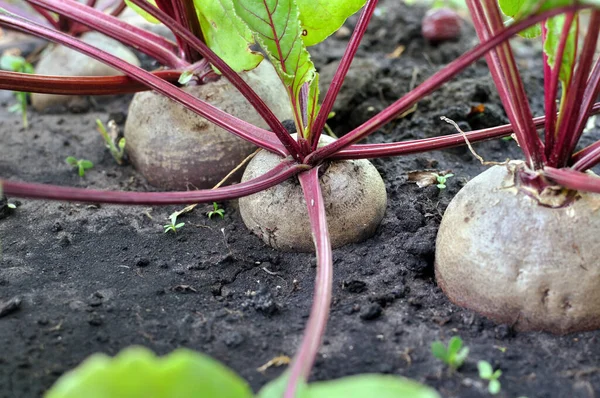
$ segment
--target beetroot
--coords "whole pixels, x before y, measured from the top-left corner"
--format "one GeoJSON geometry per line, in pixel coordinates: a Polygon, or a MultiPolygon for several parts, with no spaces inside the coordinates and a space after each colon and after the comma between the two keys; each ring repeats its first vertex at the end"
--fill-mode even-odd
{"type": "Polygon", "coordinates": [[[422,22],[422,36],[430,41],[438,42],[457,39],[461,33],[461,26],[462,22],[460,16],[453,10],[449,8],[435,8],[428,11],[425,15],[422,22]]]}

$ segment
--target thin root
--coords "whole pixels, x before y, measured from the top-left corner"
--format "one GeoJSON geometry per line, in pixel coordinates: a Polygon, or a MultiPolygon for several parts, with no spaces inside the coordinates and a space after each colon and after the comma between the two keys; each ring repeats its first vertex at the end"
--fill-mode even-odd
{"type": "Polygon", "coordinates": [[[474,157],[480,161],[482,165],[507,165],[511,160],[507,159],[503,162],[498,162],[486,161],[479,155],[475,151],[467,137],[466,133],[462,130],[460,128],[457,123],[450,119],[444,116],[441,116],[440,119],[445,122],[450,124],[460,133],[461,133],[470,151],[474,157]]]}

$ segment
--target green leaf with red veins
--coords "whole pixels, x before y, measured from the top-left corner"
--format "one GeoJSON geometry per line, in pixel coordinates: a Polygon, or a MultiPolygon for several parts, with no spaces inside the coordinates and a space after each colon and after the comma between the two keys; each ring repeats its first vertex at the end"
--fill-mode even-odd
{"type": "MultiPolygon", "coordinates": [[[[142,17],[147,21],[153,24],[158,24],[161,22],[160,21],[136,5],[132,3],[128,0],[124,0],[128,7],[129,7],[135,12],[142,17]]],[[[156,4],[155,0],[145,0],[147,1],[153,5],[156,6],[156,4]]]]}
{"type": "Polygon", "coordinates": [[[366,0],[296,0],[299,9],[301,24],[304,31],[303,40],[306,46],[311,46],[320,43],[341,27],[348,17],[357,12],[366,2],[366,0]]]}
{"type": "MultiPolygon", "coordinates": [[[[566,19],[565,15],[558,15],[558,16],[548,19],[546,23],[547,33],[546,40],[544,43],[544,50],[547,55],[549,65],[554,69],[556,60],[556,53],[558,49],[564,24],[566,19]]],[[[563,56],[560,68],[560,79],[563,84],[563,88],[567,86],[570,80],[572,72],[572,66],[575,61],[578,25],[576,18],[571,25],[565,45],[563,56]]]]}
{"type": "Polygon", "coordinates": [[[279,76],[286,87],[291,101],[298,130],[303,132],[305,128],[300,107],[300,91],[305,83],[310,84],[315,77],[316,70],[302,39],[302,28],[300,23],[298,6],[294,0],[235,0],[234,5],[236,13],[240,16],[253,32],[257,41],[266,52],[273,64],[279,76]]]}
{"type": "Polygon", "coordinates": [[[233,4],[233,0],[194,0],[195,7],[197,12],[203,34],[207,45],[233,69],[237,72],[245,71],[253,69],[263,60],[262,54],[251,50],[250,47],[255,43],[252,32],[240,17],[236,15],[233,4]]]}

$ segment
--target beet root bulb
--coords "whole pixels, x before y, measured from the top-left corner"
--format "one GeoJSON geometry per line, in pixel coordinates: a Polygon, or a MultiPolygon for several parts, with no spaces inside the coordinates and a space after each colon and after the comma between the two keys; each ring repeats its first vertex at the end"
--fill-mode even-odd
{"type": "MultiPolygon", "coordinates": [[[[66,76],[110,76],[121,75],[121,72],[101,62],[62,45],[55,45],[43,54],[35,69],[35,74],[66,76]]],[[[80,37],[82,41],[118,57],[137,67],[141,64],[133,52],[118,41],[96,32],[87,32],[80,37]]],[[[36,110],[41,111],[54,106],[66,105],[80,101],[82,97],[63,95],[32,93],[31,98],[32,105],[36,110]]]]}
{"type": "Polygon", "coordinates": [[[447,8],[436,8],[428,11],[425,15],[422,22],[422,36],[432,42],[441,42],[449,40],[455,40],[459,38],[461,34],[461,18],[454,10],[447,8]]]}
{"type": "Polygon", "coordinates": [[[495,166],[473,179],[457,194],[448,207],[441,223],[436,244],[435,273],[438,284],[452,302],[480,313],[499,323],[509,324],[522,331],[538,330],[560,334],[600,328],[600,242],[600,194],[579,193],[571,203],[563,207],[556,208],[541,206],[538,200],[516,189],[514,167],[510,170],[505,166],[495,166]]]}
{"type": "MultiPolygon", "coordinates": [[[[322,172],[320,178],[321,188],[324,199],[330,237],[334,248],[350,243],[359,242],[370,237],[374,234],[384,215],[387,203],[387,198],[384,182],[375,167],[368,160],[346,160],[327,163],[321,166],[322,172]]],[[[314,250],[314,246],[306,204],[298,178],[292,178],[279,185],[253,195],[239,199],[240,212],[245,225],[269,245],[279,250],[309,252],[314,250]]],[[[241,180],[246,181],[259,176],[270,170],[281,161],[280,156],[262,150],[250,162],[241,180]]]]}
{"type": "MultiPolygon", "coordinates": [[[[218,183],[256,149],[254,145],[235,136],[168,98],[153,92],[142,92],[135,95],[130,107],[124,133],[127,153],[135,168],[153,185],[165,190],[208,189],[213,187],[218,183]]],[[[247,122],[263,128],[268,128],[266,123],[250,104],[227,79],[222,78],[217,81],[198,86],[184,87],[185,91],[247,122]]],[[[285,90],[270,62],[263,61],[256,69],[241,74],[242,78],[251,86],[280,120],[292,119],[292,114],[285,90]]],[[[232,181],[240,177],[241,171],[232,181]]]]}

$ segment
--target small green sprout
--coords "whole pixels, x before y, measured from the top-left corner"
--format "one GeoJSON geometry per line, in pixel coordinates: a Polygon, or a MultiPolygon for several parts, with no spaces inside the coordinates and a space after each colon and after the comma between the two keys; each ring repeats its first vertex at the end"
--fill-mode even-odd
{"type": "Polygon", "coordinates": [[[450,178],[454,176],[454,174],[450,173],[448,174],[442,175],[436,174],[432,174],[435,176],[438,183],[436,186],[441,190],[446,188],[446,183],[448,178],[450,178]]]}
{"type": "Polygon", "coordinates": [[[66,163],[67,163],[72,166],[77,168],[79,176],[82,177],[85,175],[85,171],[92,168],[94,166],[92,162],[88,160],[82,159],[77,159],[74,157],[70,156],[66,158],[66,163]]]}
{"type": "Polygon", "coordinates": [[[209,219],[212,219],[213,214],[214,215],[218,215],[222,217],[220,218],[224,218],[225,209],[219,208],[219,205],[215,202],[213,202],[213,210],[208,212],[207,215],[209,219]]]}
{"type": "Polygon", "coordinates": [[[433,342],[431,346],[431,351],[434,356],[449,366],[452,371],[454,371],[461,367],[468,355],[469,351],[469,347],[463,347],[463,342],[461,338],[457,336],[453,336],[450,340],[447,347],[440,341],[433,342]]]}
{"type": "Polygon", "coordinates": [[[499,393],[501,388],[501,384],[498,379],[502,375],[502,371],[500,370],[493,371],[493,368],[489,362],[485,361],[479,361],[477,365],[479,373],[479,377],[483,380],[489,381],[488,390],[491,395],[495,395],[499,393]]]}
{"type": "MultiPolygon", "coordinates": [[[[25,73],[34,73],[34,67],[22,57],[17,55],[5,54],[0,57],[0,69],[16,72],[25,73]]],[[[28,93],[24,92],[15,92],[14,94],[18,102],[8,108],[9,112],[14,112],[21,113],[22,117],[23,126],[28,129],[27,109],[28,93]]]]}
{"type": "Polygon", "coordinates": [[[99,131],[105,141],[106,147],[110,152],[112,156],[119,165],[122,165],[125,152],[126,139],[123,137],[119,139],[117,145],[114,143],[118,135],[116,123],[112,120],[108,122],[108,128],[111,132],[109,133],[99,118],[96,121],[98,131],[99,131]]]}
{"type": "Polygon", "coordinates": [[[11,203],[7,203],[7,207],[10,209],[14,210],[18,207],[15,204],[11,203]]]}
{"type": "Polygon", "coordinates": [[[172,232],[175,233],[185,225],[183,222],[177,223],[178,212],[174,212],[176,213],[172,213],[169,217],[170,221],[170,224],[164,225],[164,233],[172,232]]]}
{"type": "Polygon", "coordinates": [[[178,83],[182,85],[185,85],[191,81],[194,76],[194,72],[191,70],[185,70],[180,76],[178,80],[178,83]]]}

